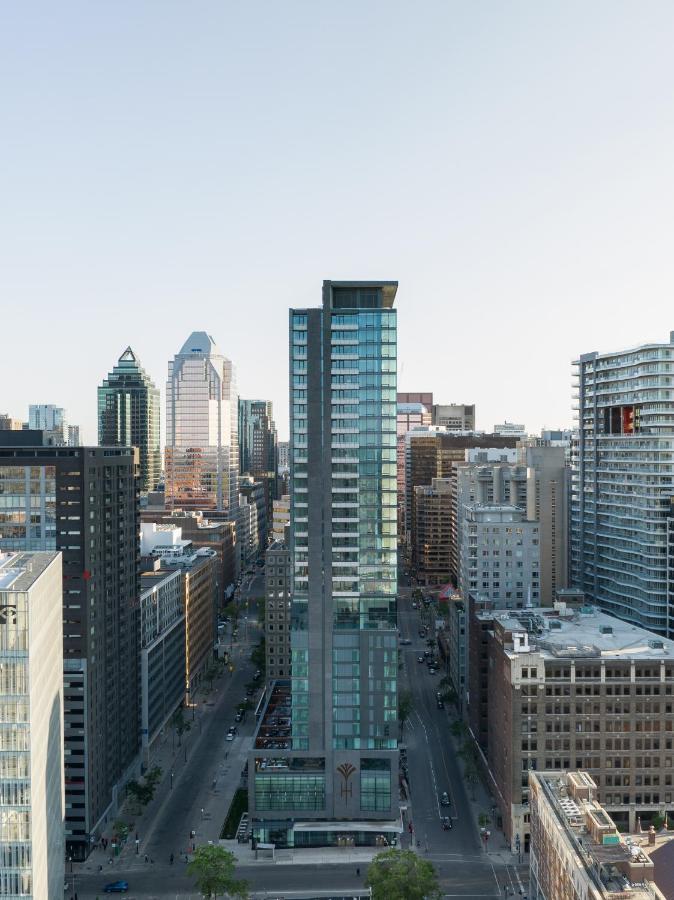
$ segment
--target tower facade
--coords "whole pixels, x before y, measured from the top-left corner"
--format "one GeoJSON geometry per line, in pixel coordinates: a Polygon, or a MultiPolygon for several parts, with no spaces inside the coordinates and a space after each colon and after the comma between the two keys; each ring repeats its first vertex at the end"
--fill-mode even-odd
{"type": "Polygon", "coordinates": [[[139,448],[140,470],[140,487],[142,491],[153,491],[161,477],[160,422],[160,399],[159,392],[131,348],[127,347],[115,366],[98,389],[98,438],[100,446],[134,446],[139,448]]]}
{"type": "Polygon", "coordinates": [[[39,552],[5,554],[0,551],[0,699],[2,705],[0,787],[2,804],[2,895],[36,900],[61,896],[64,877],[64,801],[62,596],[61,556],[55,553],[39,552]]]}
{"type": "Polygon", "coordinates": [[[168,509],[220,510],[235,515],[238,505],[238,400],[234,368],[231,362],[219,352],[212,337],[204,332],[193,332],[169,365],[166,393],[166,449],[165,453],[166,503],[168,509]]]}
{"type": "Polygon", "coordinates": [[[76,860],[84,860],[106,828],[106,819],[115,814],[122,787],[132,777],[139,759],[139,638],[138,615],[139,585],[139,500],[137,451],[127,448],[42,446],[41,435],[26,431],[23,442],[0,448],[0,551],[61,551],[63,582],[63,671],[65,738],[66,854],[76,860]]]}
{"type": "Polygon", "coordinates": [[[584,591],[590,600],[607,611],[634,624],[670,636],[674,631],[672,575],[668,568],[668,532],[672,531],[671,498],[674,494],[674,461],[671,454],[674,435],[674,332],[667,343],[646,345],[620,352],[583,354],[576,362],[578,439],[572,454],[571,538],[570,561],[572,585],[584,591]]]}

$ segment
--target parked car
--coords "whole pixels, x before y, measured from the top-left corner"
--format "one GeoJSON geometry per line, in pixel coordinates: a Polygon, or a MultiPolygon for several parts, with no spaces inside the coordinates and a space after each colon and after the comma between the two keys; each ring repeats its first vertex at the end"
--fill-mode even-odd
{"type": "Polygon", "coordinates": [[[449,796],[447,792],[443,792],[441,795],[440,800],[440,805],[444,807],[446,807],[450,806],[450,800],[449,796]]]}
{"type": "Polygon", "coordinates": [[[129,888],[128,882],[123,880],[119,880],[114,882],[106,884],[103,889],[103,893],[124,893],[128,892],[129,888]]]}
{"type": "Polygon", "coordinates": [[[444,709],[444,702],[442,699],[438,699],[437,702],[437,708],[440,709],[444,709]]]}
{"type": "Polygon", "coordinates": [[[418,603],[415,601],[413,601],[412,606],[413,609],[418,609],[418,603]]]}
{"type": "Polygon", "coordinates": [[[450,818],[448,817],[442,817],[441,819],[441,823],[443,830],[451,830],[452,828],[452,822],[450,818]]]}
{"type": "Polygon", "coordinates": [[[427,659],[431,657],[431,651],[427,649],[425,651],[424,649],[423,656],[427,659]]]}

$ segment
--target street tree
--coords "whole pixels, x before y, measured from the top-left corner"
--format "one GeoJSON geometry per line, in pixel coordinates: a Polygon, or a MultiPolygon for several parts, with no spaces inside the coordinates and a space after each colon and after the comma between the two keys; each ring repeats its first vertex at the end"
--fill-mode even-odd
{"type": "Polygon", "coordinates": [[[368,868],[365,881],[366,886],[372,888],[372,900],[438,900],[441,896],[437,874],[432,863],[410,850],[391,849],[377,855],[368,868]]]}
{"type": "Polygon", "coordinates": [[[172,721],[176,732],[178,736],[178,746],[180,747],[183,733],[191,729],[191,724],[185,720],[184,713],[184,709],[181,705],[173,715],[172,721]]]}
{"type": "Polygon", "coordinates": [[[401,733],[403,732],[404,726],[412,711],[413,705],[413,701],[411,691],[405,690],[400,692],[398,702],[398,716],[400,724],[401,733]]]}
{"type": "Polygon", "coordinates": [[[205,898],[216,898],[219,894],[233,898],[239,898],[243,900],[248,897],[248,882],[235,878],[235,857],[233,853],[221,847],[214,845],[202,845],[195,850],[192,861],[187,865],[187,873],[194,878],[198,889],[205,898]]]}

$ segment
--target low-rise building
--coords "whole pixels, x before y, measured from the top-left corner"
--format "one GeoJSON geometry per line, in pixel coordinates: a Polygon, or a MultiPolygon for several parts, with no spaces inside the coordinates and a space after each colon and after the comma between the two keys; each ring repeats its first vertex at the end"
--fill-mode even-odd
{"type": "Polygon", "coordinates": [[[161,555],[160,561],[162,570],[179,569],[182,577],[182,603],[185,616],[185,704],[191,705],[193,695],[209,662],[213,659],[215,636],[215,569],[217,565],[217,557],[214,551],[206,548],[202,548],[194,552],[186,554],[179,552],[161,555]]]}
{"type": "Polygon", "coordinates": [[[269,681],[281,678],[289,678],[291,670],[290,631],[290,553],[284,541],[275,541],[267,550],[265,558],[265,593],[266,603],[265,624],[266,676],[269,681]]]}
{"type": "Polygon", "coordinates": [[[64,766],[62,561],[60,552],[21,552],[4,554],[0,551],[0,741],[1,854],[0,891],[1,896],[35,899],[62,897],[65,853],[64,812],[64,766]]]}
{"type": "Polygon", "coordinates": [[[152,743],[160,733],[178,706],[184,701],[186,682],[186,636],[182,578],[180,570],[160,571],[160,559],[156,559],[152,570],[141,573],[140,615],[141,623],[140,659],[141,685],[141,735],[144,760],[147,764],[152,743]]]}
{"type": "Polygon", "coordinates": [[[180,528],[180,539],[187,541],[196,549],[206,548],[214,551],[217,557],[215,590],[218,604],[222,604],[224,596],[231,595],[236,577],[237,566],[236,557],[236,529],[234,521],[214,517],[217,513],[210,512],[208,519],[200,512],[177,510],[171,513],[159,513],[146,510],[141,512],[142,533],[149,546],[152,539],[155,545],[163,544],[169,539],[162,537],[162,530],[172,528],[180,528]],[[153,523],[157,526],[153,531],[151,527],[153,523]]]}
{"type": "Polygon", "coordinates": [[[654,864],[641,846],[641,841],[621,835],[611,817],[597,800],[598,792],[593,778],[585,771],[529,773],[531,831],[529,896],[534,900],[667,900],[654,881],[654,864]]]}
{"type": "Polygon", "coordinates": [[[471,603],[470,640],[486,643],[486,655],[472,646],[468,701],[486,711],[486,727],[476,729],[480,733],[506,836],[514,851],[517,843],[526,851],[529,841],[529,772],[584,769],[595,779],[601,801],[621,829],[635,830],[638,820],[645,824],[674,809],[674,716],[672,698],[674,690],[674,642],[570,599],[572,592],[561,592],[567,599],[557,601],[554,606],[511,610],[478,609],[471,603]]]}

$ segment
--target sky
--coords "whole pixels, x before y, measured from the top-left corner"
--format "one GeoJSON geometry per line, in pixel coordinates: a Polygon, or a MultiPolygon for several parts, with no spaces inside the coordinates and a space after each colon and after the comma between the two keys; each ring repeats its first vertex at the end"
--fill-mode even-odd
{"type": "Polygon", "coordinates": [[[0,4],[0,410],[25,419],[29,402],[63,405],[88,442],[96,442],[96,387],[129,344],[163,392],[168,362],[193,330],[207,330],[235,365],[241,397],[272,399],[281,437],[287,437],[287,307],[320,306],[322,279],[398,279],[399,390],[433,390],[437,402],[475,403],[478,429],[505,420],[525,423],[530,431],[571,424],[571,361],[581,353],[667,341],[674,322],[674,53],[674,4],[669,2],[468,0],[367,0],[258,2],[139,0],[105,3],[38,1],[0,4]]]}

